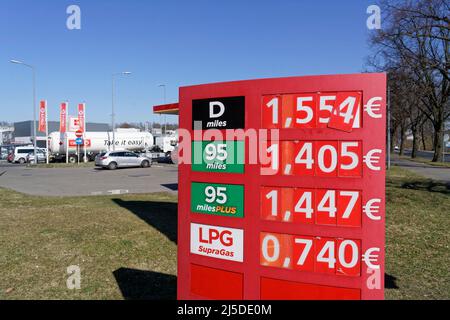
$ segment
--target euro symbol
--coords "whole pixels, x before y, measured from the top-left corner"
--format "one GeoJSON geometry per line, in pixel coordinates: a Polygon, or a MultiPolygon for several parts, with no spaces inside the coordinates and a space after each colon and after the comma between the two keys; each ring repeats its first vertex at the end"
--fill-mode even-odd
{"type": "Polygon", "coordinates": [[[375,164],[379,164],[381,156],[382,150],[380,149],[371,149],[364,157],[364,161],[369,169],[376,171],[380,171],[381,169],[381,167],[379,166],[375,166],[375,164]],[[374,154],[376,154],[381,154],[378,156],[374,154]]]}
{"type": "Polygon", "coordinates": [[[377,215],[374,215],[374,213],[379,213],[381,199],[374,198],[374,199],[369,200],[366,204],[363,209],[363,212],[372,220],[378,221],[381,220],[381,216],[377,215]]]}
{"type": "Polygon", "coordinates": [[[380,248],[377,248],[373,247],[366,250],[366,252],[362,255],[362,259],[366,264],[369,268],[374,269],[380,269],[380,266],[378,265],[373,264],[373,263],[378,261],[379,256],[380,252],[380,248]]]}
{"type": "Polygon", "coordinates": [[[364,107],[364,109],[370,117],[377,119],[382,118],[382,117],[381,113],[379,113],[381,110],[381,104],[382,98],[380,97],[374,97],[370,99],[364,107]]]}

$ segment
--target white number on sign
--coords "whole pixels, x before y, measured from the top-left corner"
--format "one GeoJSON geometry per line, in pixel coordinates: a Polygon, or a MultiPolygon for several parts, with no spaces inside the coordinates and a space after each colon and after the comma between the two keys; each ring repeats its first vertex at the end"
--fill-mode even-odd
{"type": "Polygon", "coordinates": [[[336,215],[337,208],[336,207],[336,194],[335,190],[328,190],[323,197],[318,205],[318,211],[324,212],[328,212],[330,217],[334,218],[336,215]],[[328,207],[327,205],[328,202],[328,207]]]}
{"type": "Polygon", "coordinates": [[[270,235],[268,235],[264,237],[262,244],[262,254],[265,260],[269,262],[274,262],[278,260],[279,259],[280,251],[280,244],[276,236],[270,235]],[[271,254],[270,256],[269,249],[269,248],[273,248],[272,256],[271,254]]]}
{"type": "Polygon", "coordinates": [[[216,188],[212,186],[209,186],[205,188],[205,193],[206,197],[205,201],[209,203],[211,203],[215,202],[221,204],[223,204],[227,202],[226,189],[226,187],[218,187],[216,188]]]}
{"type": "MultiPolygon", "coordinates": [[[[319,109],[322,110],[327,111],[331,114],[333,107],[334,101],[336,100],[336,96],[321,96],[319,102],[319,109]]],[[[326,117],[319,117],[319,123],[326,124],[330,121],[329,115],[326,117]]]]}
{"type": "Polygon", "coordinates": [[[307,239],[295,238],[295,243],[298,244],[303,244],[305,245],[303,250],[300,256],[298,262],[297,260],[297,265],[299,265],[303,266],[311,250],[313,244],[313,240],[311,239],[307,239]]]}
{"type": "Polygon", "coordinates": [[[335,245],[334,241],[327,241],[323,247],[322,248],[317,257],[317,261],[320,262],[328,263],[328,268],[333,269],[335,265],[336,261],[335,256],[335,245]]]}
{"type": "Polygon", "coordinates": [[[355,191],[340,191],[340,196],[346,197],[350,197],[350,200],[342,216],[343,219],[348,219],[350,216],[357,201],[359,197],[359,192],[355,191]]]}
{"type": "Polygon", "coordinates": [[[359,254],[357,245],[354,241],[350,240],[343,240],[339,247],[339,251],[338,255],[339,259],[339,262],[343,267],[347,268],[351,268],[355,267],[358,262],[358,258],[359,254]],[[352,250],[352,253],[350,262],[346,262],[345,251],[347,246],[350,246],[352,250]]]}
{"type": "Polygon", "coordinates": [[[279,101],[278,103],[279,99],[277,97],[272,99],[266,104],[267,107],[272,108],[272,120],[273,124],[278,124],[278,111],[279,105],[278,107],[279,101]]]}
{"type": "Polygon", "coordinates": [[[266,195],[266,199],[271,199],[271,215],[273,216],[277,216],[278,208],[277,209],[278,199],[278,192],[277,190],[273,190],[267,194],[266,195]]]}
{"type": "Polygon", "coordinates": [[[314,212],[312,205],[312,193],[310,192],[304,192],[298,201],[295,207],[295,212],[304,213],[307,219],[312,217],[313,210],[314,212]]]}
{"type": "Polygon", "coordinates": [[[344,118],[344,123],[349,124],[352,119],[354,118],[353,113],[354,107],[355,109],[356,98],[350,96],[345,99],[340,105],[338,109],[339,111],[339,115],[344,118]],[[347,109],[346,110],[346,111],[343,110],[347,109]]]}
{"type": "Polygon", "coordinates": [[[344,157],[348,157],[351,159],[351,163],[346,165],[341,164],[341,169],[346,170],[350,170],[354,169],[358,166],[359,162],[358,155],[354,152],[349,151],[348,148],[354,147],[358,147],[360,143],[356,142],[342,142],[341,147],[341,156],[344,157]]]}
{"type": "Polygon", "coordinates": [[[321,171],[325,173],[330,173],[336,170],[337,164],[337,151],[335,147],[331,145],[324,145],[319,149],[318,156],[318,164],[321,171]],[[329,165],[328,168],[325,164],[325,156],[327,152],[329,152],[331,160],[329,165]]]}
{"type": "Polygon", "coordinates": [[[313,119],[314,113],[313,109],[309,106],[305,106],[304,107],[303,102],[313,101],[313,97],[298,97],[297,100],[297,111],[302,111],[306,113],[305,119],[301,119],[297,118],[296,121],[297,124],[304,124],[308,123],[313,119]]]}
{"type": "Polygon", "coordinates": [[[220,161],[224,161],[227,157],[226,144],[218,144],[210,143],[212,144],[208,144],[205,148],[206,158],[209,161],[216,159],[220,161]]]}
{"type": "Polygon", "coordinates": [[[307,169],[312,169],[313,167],[314,160],[313,159],[313,144],[310,142],[305,142],[302,147],[298,153],[295,159],[295,164],[305,164],[307,169]]]}
{"type": "Polygon", "coordinates": [[[277,171],[279,167],[279,160],[278,162],[279,156],[279,145],[277,144],[273,144],[268,148],[267,149],[267,153],[271,154],[271,160],[272,158],[271,165],[271,169],[275,171],[277,171]]]}

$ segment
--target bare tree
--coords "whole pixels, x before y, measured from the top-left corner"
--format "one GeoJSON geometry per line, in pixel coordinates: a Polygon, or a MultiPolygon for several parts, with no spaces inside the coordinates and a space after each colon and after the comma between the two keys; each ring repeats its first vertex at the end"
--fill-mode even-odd
{"type": "MultiPolygon", "coordinates": [[[[450,115],[449,96],[450,92],[449,79],[450,55],[449,50],[450,20],[449,22],[450,9],[448,1],[442,0],[420,0],[412,1],[384,0],[382,4],[384,14],[383,23],[383,29],[379,31],[370,39],[375,51],[371,60],[372,64],[385,71],[394,70],[400,70],[409,77],[410,83],[415,85],[405,95],[418,95],[419,100],[415,106],[430,122],[434,128],[433,146],[434,152],[433,161],[442,161],[443,136],[444,124],[450,115]]],[[[418,129],[416,123],[414,123],[414,130],[418,129]]]]}

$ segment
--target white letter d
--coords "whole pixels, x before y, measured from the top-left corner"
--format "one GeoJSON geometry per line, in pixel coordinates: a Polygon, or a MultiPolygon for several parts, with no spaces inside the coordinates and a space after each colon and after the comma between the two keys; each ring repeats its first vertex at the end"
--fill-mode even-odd
{"type": "Polygon", "coordinates": [[[215,102],[210,102],[209,107],[210,107],[209,109],[210,113],[209,111],[210,118],[217,118],[223,115],[225,108],[224,104],[218,101],[213,101],[215,102]],[[217,113],[213,112],[215,111],[214,108],[216,106],[220,107],[219,108],[219,112],[217,113]]]}

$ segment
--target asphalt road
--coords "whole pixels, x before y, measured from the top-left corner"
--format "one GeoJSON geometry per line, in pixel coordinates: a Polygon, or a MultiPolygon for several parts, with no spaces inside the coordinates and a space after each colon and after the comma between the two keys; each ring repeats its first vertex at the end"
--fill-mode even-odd
{"type": "Polygon", "coordinates": [[[432,179],[437,181],[441,181],[446,183],[450,183],[450,168],[432,166],[427,164],[415,162],[404,159],[400,159],[396,157],[391,160],[391,163],[399,166],[414,172],[426,178],[432,179]]]}
{"type": "Polygon", "coordinates": [[[176,165],[162,164],[155,164],[150,168],[136,168],[118,169],[112,171],[90,167],[70,168],[30,168],[23,165],[13,164],[9,164],[2,161],[0,164],[0,187],[12,189],[26,194],[48,196],[74,196],[137,193],[168,192],[177,193],[178,187],[178,171],[176,165]]]}
{"type": "MultiPolygon", "coordinates": [[[[417,156],[421,158],[427,159],[431,161],[433,158],[434,152],[432,151],[422,151],[418,150],[417,152],[417,156]]],[[[410,156],[412,151],[411,149],[405,149],[404,151],[404,155],[406,156],[410,156]]],[[[447,152],[443,155],[445,155],[445,160],[450,162],[450,153],[447,152]]],[[[398,151],[394,152],[398,154],[398,151]]]]}

